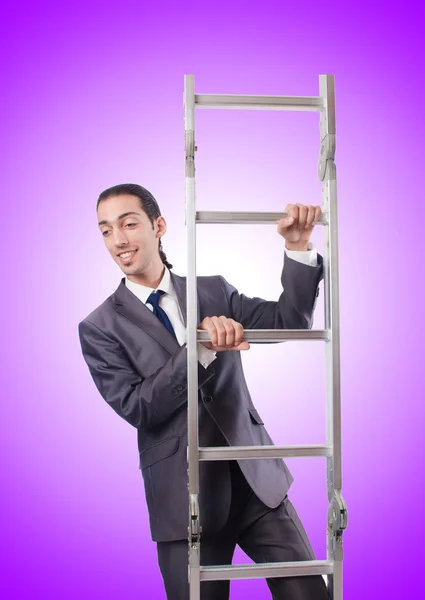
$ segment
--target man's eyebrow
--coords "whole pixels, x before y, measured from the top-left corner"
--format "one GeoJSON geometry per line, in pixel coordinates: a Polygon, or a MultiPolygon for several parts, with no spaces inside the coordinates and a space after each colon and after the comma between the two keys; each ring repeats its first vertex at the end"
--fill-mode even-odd
{"type": "MultiPolygon", "coordinates": [[[[134,212],[135,211],[130,211],[120,215],[117,217],[117,221],[122,219],[127,216],[132,215],[141,216],[140,213],[134,212]]],[[[98,223],[99,226],[108,224],[110,223],[106,220],[103,220],[98,223]]]]}

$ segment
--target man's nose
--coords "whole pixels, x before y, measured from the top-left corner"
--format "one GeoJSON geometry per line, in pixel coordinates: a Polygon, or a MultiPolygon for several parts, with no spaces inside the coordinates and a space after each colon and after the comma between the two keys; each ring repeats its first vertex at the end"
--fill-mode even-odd
{"type": "Polygon", "coordinates": [[[116,230],[113,234],[114,245],[118,248],[128,243],[128,241],[124,233],[120,230],[116,230]]]}

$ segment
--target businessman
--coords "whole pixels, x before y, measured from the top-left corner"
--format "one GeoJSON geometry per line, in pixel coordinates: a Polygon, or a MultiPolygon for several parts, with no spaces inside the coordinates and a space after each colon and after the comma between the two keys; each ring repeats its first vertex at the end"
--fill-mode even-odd
{"type": "MultiPolygon", "coordinates": [[[[116,291],[79,323],[79,335],[83,355],[99,393],[117,414],[137,429],[140,468],[143,476],[152,540],[157,543],[158,560],[168,600],[189,600],[188,569],[187,407],[186,278],[174,274],[161,245],[168,225],[150,191],[136,184],[123,184],[109,188],[100,194],[96,207],[98,227],[107,250],[124,274],[116,291]]],[[[286,240],[281,278],[282,291],[277,301],[247,297],[219,275],[197,277],[197,328],[209,331],[210,343],[197,343],[198,360],[199,435],[201,446],[234,446],[269,445],[273,443],[251,398],[244,376],[240,352],[249,350],[250,345],[244,338],[244,329],[311,329],[320,281],[323,277],[323,260],[309,240],[314,227],[312,223],[321,218],[320,206],[288,204],[285,209],[289,216],[277,221],[277,232],[286,240]]],[[[293,479],[282,459],[200,462],[201,564],[230,564],[237,544],[256,562],[269,562],[315,560],[315,556],[304,528],[287,494],[293,479]]],[[[329,594],[321,576],[267,579],[273,600],[326,600],[329,594]]],[[[201,582],[201,600],[228,600],[229,581],[201,582]]]]}

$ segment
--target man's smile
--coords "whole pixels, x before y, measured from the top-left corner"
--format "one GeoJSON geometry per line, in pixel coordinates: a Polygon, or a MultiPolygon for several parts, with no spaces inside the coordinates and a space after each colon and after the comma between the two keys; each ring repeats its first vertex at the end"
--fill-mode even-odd
{"type": "Polygon", "coordinates": [[[126,251],[119,254],[118,255],[119,258],[122,263],[127,263],[131,261],[134,255],[137,251],[138,250],[134,250],[132,251],[126,251]]]}

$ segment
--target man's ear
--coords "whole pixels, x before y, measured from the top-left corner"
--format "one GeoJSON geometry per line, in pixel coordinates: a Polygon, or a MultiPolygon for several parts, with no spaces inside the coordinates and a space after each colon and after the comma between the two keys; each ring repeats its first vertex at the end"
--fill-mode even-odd
{"type": "Polygon", "coordinates": [[[166,233],[167,227],[164,217],[160,216],[157,220],[157,237],[161,237],[166,233]]]}

